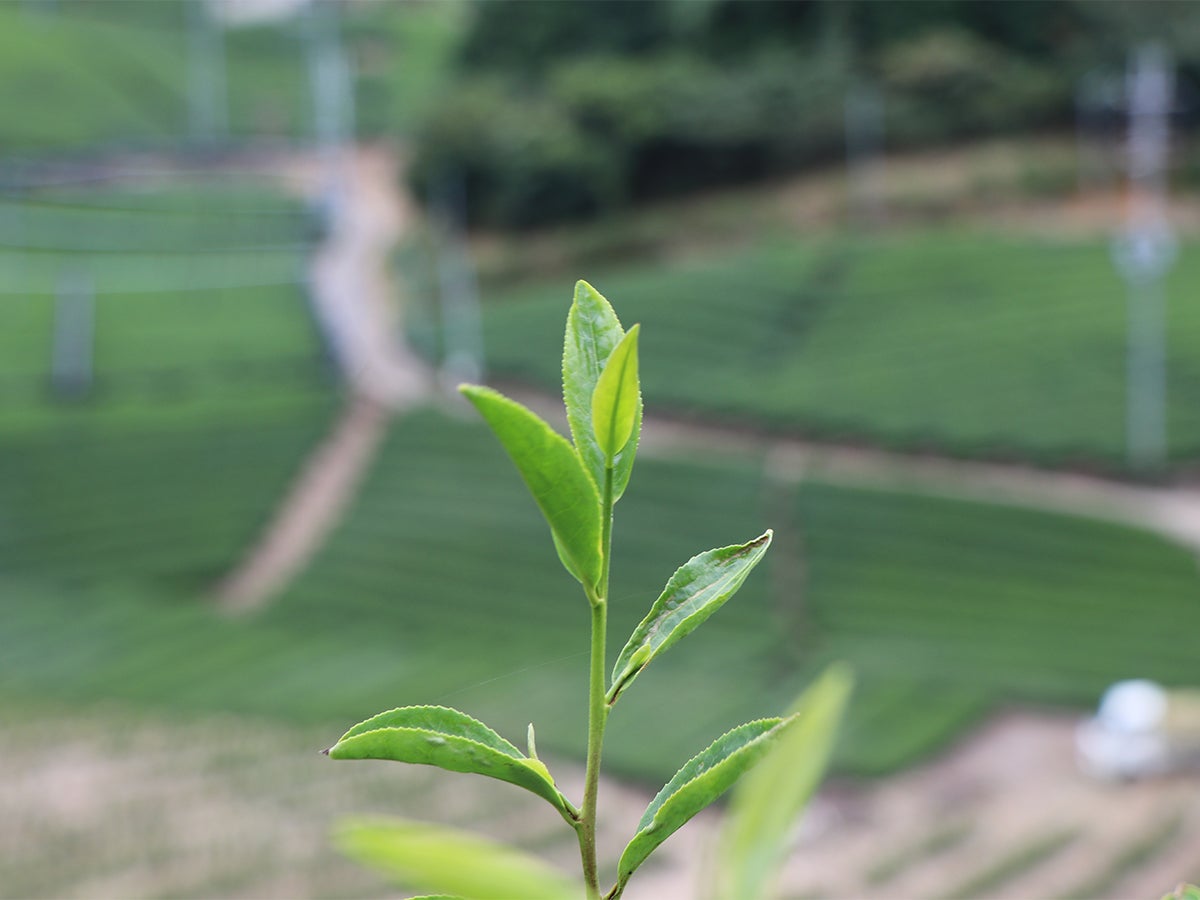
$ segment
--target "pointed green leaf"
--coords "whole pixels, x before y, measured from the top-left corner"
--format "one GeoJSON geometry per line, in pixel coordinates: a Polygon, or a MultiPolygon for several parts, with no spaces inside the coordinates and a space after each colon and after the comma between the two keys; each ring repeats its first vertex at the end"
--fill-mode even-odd
{"type": "Polygon", "coordinates": [[[557,789],[544,763],[526,757],[514,746],[481,722],[456,710],[438,706],[416,706],[395,709],[375,716],[351,728],[327,753],[332,759],[379,759],[430,765],[451,771],[479,774],[520,786],[546,799],[567,818],[571,817],[569,804],[557,789]]]}
{"type": "MultiPolygon", "coordinates": [[[[567,320],[563,359],[563,390],[567,416],[575,446],[598,490],[603,485],[607,460],[597,441],[593,426],[592,409],[593,396],[608,359],[626,335],[609,302],[587,282],[579,281],[576,286],[574,298],[567,320]]],[[[631,437],[614,459],[613,500],[619,499],[627,486],[636,453],[642,421],[642,402],[639,394],[631,437]]]]}
{"type": "Polygon", "coordinates": [[[769,887],[786,855],[790,833],[797,818],[816,788],[831,756],[840,723],[853,686],[853,677],[847,666],[838,664],[828,667],[818,681],[801,694],[789,712],[794,721],[761,762],[739,782],[732,796],[721,843],[722,862],[718,870],[722,885],[717,896],[749,900],[758,900],[770,896],[769,887]]]}
{"type": "Polygon", "coordinates": [[[543,862],[515,849],[456,829],[399,819],[380,817],[363,817],[342,820],[335,829],[334,842],[342,853],[400,883],[468,900],[580,900],[584,888],[543,862]]]}
{"type": "Polygon", "coordinates": [[[632,435],[637,413],[641,403],[638,375],[637,343],[640,326],[634,325],[610,355],[601,374],[592,398],[592,422],[597,445],[607,460],[611,460],[626,446],[632,435]]]}
{"type": "Polygon", "coordinates": [[[599,582],[602,564],[600,499],[596,487],[571,444],[527,408],[486,387],[463,385],[459,389],[472,403],[488,423],[513,461],[551,528],[560,557],[569,572],[589,589],[595,588],[599,582]]]}
{"type": "Polygon", "coordinates": [[[728,789],[738,777],[758,761],[782,735],[794,719],[770,718],[747,723],[728,732],[687,763],[655,797],[642,817],[636,834],[626,847],[619,862],[619,878],[624,882],[655,849],[684,824],[728,789]]]}
{"type": "Polygon", "coordinates": [[[675,572],[645,618],[636,628],[620,654],[614,667],[608,700],[611,704],[652,660],[696,629],[734,594],[764,555],[771,542],[773,532],[769,530],[749,543],[711,550],[693,557],[675,572]]]}

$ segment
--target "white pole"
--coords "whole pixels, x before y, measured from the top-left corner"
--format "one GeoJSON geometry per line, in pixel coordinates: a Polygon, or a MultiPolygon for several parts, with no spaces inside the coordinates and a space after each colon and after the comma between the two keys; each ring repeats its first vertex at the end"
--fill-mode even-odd
{"type": "Polygon", "coordinates": [[[478,287],[462,223],[465,219],[465,190],[461,180],[446,181],[442,185],[440,236],[437,258],[438,282],[443,340],[443,357],[438,378],[445,390],[452,391],[461,382],[481,382],[484,376],[484,351],[478,287]]]}
{"type": "Polygon", "coordinates": [[[188,91],[190,130],[194,140],[210,143],[224,137],[228,130],[228,94],[226,82],[226,68],[222,27],[214,18],[208,6],[208,0],[191,0],[188,7],[188,91]]]}
{"type": "Polygon", "coordinates": [[[852,216],[863,225],[880,225],[884,218],[882,151],[884,135],[884,98],[877,89],[865,82],[857,82],[848,89],[844,102],[844,124],[849,195],[852,216]]]}
{"type": "Polygon", "coordinates": [[[52,386],[56,395],[69,399],[79,399],[89,392],[93,379],[94,311],[94,291],[91,279],[86,272],[77,269],[66,272],[60,277],[55,306],[51,371],[52,386]]]}
{"type": "Polygon", "coordinates": [[[313,103],[313,124],[315,143],[324,161],[326,203],[333,206],[341,189],[340,155],[354,132],[353,85],[351,70],[340,39],[337,0],[312,0],[309,12],[309,69],[313,103]]]}
{"type": "Polygon", "coordinates": [[[1176,242],[1167,218],[1166,174],[1169,134],[1169,115],[1173,100],[1173,79],[1169,57],[1158,44],[1140,47],[1131,57],[1126,83],[1129,125],[1128,140],[1129,203],[1125,231],[1114,243],[1114,259],[1128,286],[1127,401],[1127,452],[1130,465],[1139,470],[1161,469],[1167,454],[1166,388],[1166,299],[1162,281],[1176,254],[1176,242]]]}

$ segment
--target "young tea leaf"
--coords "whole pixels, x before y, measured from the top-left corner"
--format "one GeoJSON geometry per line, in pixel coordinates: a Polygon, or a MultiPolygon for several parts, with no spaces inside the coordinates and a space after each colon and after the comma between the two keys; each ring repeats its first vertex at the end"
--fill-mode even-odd
{"type": "MultiPolygon", "coordinates": [[[[575,446],[598,490],[604,482],[607,459],[597,441],[593,426],[592,411],[593,396],[608,359],[626,335],[609,302],[587,282],[579,281],[576,286],[573,303],[568,314],[563,353],[563,393],[567,416],[575,446]]],[[[613,461],[613,484],[614,500],[619,499],[627,486],[636,453],[642,418],[642,403],[639,395],[631,437],[613,461]]]]}
{"type": "Polygon", "coordinates": [[[592,422],[598,448],[605,455],[606,461],[611,461],[626,446],[632,435],[641,400],[638,373],[637,343],[640,326],[634,325],[610,355],[599,378],[592,400],[592,422]]]}
{"type": "Polygon", "coordinates": [[[772,540],[772,531],[768,531],[748,543],[711,550],[693,557],[674,573],[646,617],[636,628],[620,654],[614,667],[608,701],[612,704],[651,661],[697,628],[734,594],[764,555],[772,540]]]}
{"type": "Polygon", "coordinates": [[[728,732],[687,763],[655,797],[642,817],[636,834],[626,847],[619,861],[619,878],[622,883],[672,834],[701,810],[713,802],[766,753],[794,721],[794,717],[788,719],[772,718],[747,723],[728,732]]]}
{"type": "Polygon", "coordinates": [[[558,790],[542,761],[527,758],[514,746],[481,722],[456,710],[435,706],[416,706],[396,709],[382,713],[354,726],[326,753],[333,759],[378,759],[430,765],[451,771],[484,775],[522,787],[546,799],[568,819],[573,818],[569,804],[558,790]]]}
{"type": "Polygon", "coordinates": [[[808,801],[826,768],[853,684],[853,677],[845,665],[834,665],[825,670],[818,681],[801,694],[788,713],[794,721],[761,762],[738,783],[733,793],[721,843],[720,885],[716,896],[751,900],[768,897],[770,885],[787,852],[787,841],[796,819],[808,801]]]}
{"type": "Polygon", "coordinates": [[[572,446],[540,418],[523,406],[486,387],[463,385],[459,389],[472,403],[488,423],[513,461],[551,528],[560,557],[568,571],[590,590],[596,587],[600,579],[602,563],[600,499],[595,484],[572,446]]]}
{"type": "Polygon", "coordinates": [[[578,900],[583,894],[582,887],[539,860],[510,847],[448,827],[382,817],[344,819],[335,829],[334,842],[342,853],[398,882],[464,900],[578,900]]]}

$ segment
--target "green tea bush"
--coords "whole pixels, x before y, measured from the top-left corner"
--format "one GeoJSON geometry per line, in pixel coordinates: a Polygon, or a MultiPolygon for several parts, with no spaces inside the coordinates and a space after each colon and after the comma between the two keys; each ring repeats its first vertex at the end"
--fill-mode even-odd
{"type": "Polygon", "coordinates": [[[727,790],[752,767],[766,758],[767,773],[749,780],[739,793],[723,850],[722,897],[763,897],[784,848],[788,827],[825,768],[849,689],[849,677],[839,668],[830,669],[785,716],[755,720],[728,731],[683,766],[651,802],[619,859],[616,883],[601,893],[596,834],[601,755],[608,718],[618,701],[652,662],[694,631],[731,598],[765,554],[772,540],[771,530],[745,543],[699,553],[677,569],[618,655],[610,677],[605,675],[613,510],[628,485],[640,436],[642,411],[637,349],[639,325],[625,332],[607,301],[586,283],[579,282],[568,318],[563,357],[563,394],[573,442],[565,439],[528,409],[487,387],[463,386],[461,390],[487,422],[514,463],[548,525],[561,563],[581,585],[591,613],[586,775],[582,801],[577,806],[560,791],[546,764],[538,758],[533,723],[528,728],[526,754],[475,718],[444,706],[409,706],[386,711],[351,728],[326,752],[332,759],[386,759],[484,775],[519,786],[545,799],[578,835],[583,877],[582,886],[512,849],[457,832],[404,821],[369,820],[344,823],[338,835],[347,853],[411,883],[471,900],[510,898],[620,897],[632,875],[668,837],[727,790]]]}

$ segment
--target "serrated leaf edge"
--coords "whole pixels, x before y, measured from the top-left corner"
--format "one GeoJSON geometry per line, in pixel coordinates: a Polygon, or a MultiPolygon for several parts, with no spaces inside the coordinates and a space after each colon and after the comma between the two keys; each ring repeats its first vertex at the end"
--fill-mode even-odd
{"type": "MultiPolygon", "coordinates": [[[[523,755],[512,756],[501,752],[490,746],[471,739],[455,735],[449,735],[428,729],[401,727],[385,727],[357,733],[347,740],[352,741],[383,732],[402,732],[419,736],[434,737],[495,753],[522,764],[527,771],[533,774],[552,791],[553,797],[541,795],[563,814],[572,815],[571,808],[544,764],[532,765],[537,761],[523,755]]],[[[478,774],[484,777],[494,777],[485,772],[459,772],[456,774],[478,774]]],[[[343,741],[339,740],[326,754],[331,755],[343,741]]],[[[443,768],[432,763],[407,763],[414,764],[432,765],[436,768],[443,768]]],[[[496,778],[509,784],[507,779],[496,778]]],[[[447,772],[458,770],[442,769],[447,772]]]]}
{"type": "Polygon", "coordinates": [[[627,869],[626,857],[639,839],[658,830],[661,824],[658,820],[658,815],[672,798],[682,793],[693,784],[740,753],[747,752],[756,746],[768,740],[796,717],[766,717],[743,723],[725,732],[685,763],[650,803],[640,822],[637,830],[624,849],[618,863],[618,884],[623,886],[637,869],[666,840],[693,817],[723,794],[744,772],[739,772],[728,785],[646,850],[645,854],[627,869]],[[675,778],[708,751],[735,732],[771,722],[769,727],[709,767],[702,770],[691,778],[672,787],[675,778]]]}
{"type": "Polygon", "coordinates": [[[611,467],[615,465],[621,453],[632,439],[636,427],[641,400],[640,382],[638,378],[638,341],[640,333],[640,324],[634,324],[623,336],[605,362],[593,390],[591,406],[591,423],[595,442],[611,467]],[[619,441],[617,425],[629,369],[633,368],[633,408],[629,434],[619,441]],[[611,389],[612,401],[606,417],[603,410],[596,405],[602,388],[611,389]],[[601,430],[606,431],[609,441],[601,440],[601,430]],[[613,365],[620,365],[620,370],[615,369],[613,365]]]}
{"type": "MultiPolygon", "coordinates": [[[[594,501],[597,528],[596,565],[598,571],[602,566],[603,549],[599,544],[599,530],[602,529],[600,508],[601,504],[599,489],[586,461],[580,451],[571,440],[565,437],[535,412],[523,404],[486,385],[463,383],[456,388],[477,410],[509,456],[551,530],[555,547],[561,561],[568,572],[590,590],[597,586],[600,573],[584,572],[579,560],[576,560],[551,521],[546,509],[521,470],[521,465],[511,453],[476,401],[476,397],[485,397],[502,401],[526,414],[544,428],[554,440],[561,442],[577,462],[588,488],[588,499],[594,501]]],[[[578,505],[578,499],[572,505],[578,505]]]]}
{"type": "MultiPolygon", "coordinates": [[[[632,652],[630,647],[641,628],[653,617],[655,608],[676,576],[702,556],[727,550],[753,549],[756,544],[763,544],[757,560],[741,576],[744,580],[763,557],[773,541],[773,529],[767,529],[763,534],[745,543],[729,545],[697,553],[677,568],[667,580],[663,590],[655,600],[646,616],[641,620],[618,655],[610,676],[610,686],[605,701],[612,705],[636,677],[662,652],[670,647],[661,646],[652,650],[641,664],[626,672],[639,650],[648,646],[644,638],[632,652]]],[[[672,634],[703,613],[712,604],[705,604],[694,611],[680,622],[671,630],[672,634]]],[[[736,588],[717,608],[708,612],[708,617],[714,614],[736,594],[736,588]]]]}
{"type": "MultiPolygon", "coordinates": [[[[485,723],[455,708],[442,705],[429,704],[397,707],[377,713],[353,726],[339,738],[338,743],[360,734],[381,730],[386,727],[407,727],[405,726],[384,726],[377,728],[358,730],[368,723],[388,715],[409,710],[432,711],[446,712],[461,716],[474,722],[493,734],[501,742],[511,749],[515,758],[525,758],[518,748],[485,723]]],[[[323,751],[328,754],[329,750],[323,751]]]]}
{"type": "Polygon", "coordinates": [[[645,827],[652,824],[654,817],[662,808],[668,799],[699,779],[714,768],[729,759],[735,754],[748,748],[753,744],[765,739],[781,725],[791,720],[793,717],[763,717],[742,723],[726,731],[713,740],[707,746],[685,762],[678,770],[682,771],[702,756],[710,749],[735,732],[772,721],[772,726],[732,753],[721,760],[713,766],[703,770],[692,778],[674,787],[668,796],[667,791],[671,784],[670,780],[653,798],[639,823],[635,838],[644,831],[649,830],[645,827]]]}
{"type": "MultiPolygon", "coordinates": [[[[584,468],[600,492],[603,482],[603,467],[595,472],[584,450],[579,444],[579,437],[592,429],[590,396],[579,412],[580,428],[576,428],[567,396],[567,350],[573,315],[577,316],[580,295],[590,292],[596,296],[611,315],[616,325],[617,340],[613,344],[614,348],[625,338],[626,332],[615,310],[606,297],[587,281],[580,279],[576,283],[568,313],[562,363],[563,387],[563,398],[567,413],[568,427],[584,468]]],[[[639,443],[643,416],[642,398],[639,390],[633,433],[626,445],[613,459],[614,478],[613,487],[613,503],[620,499],[628,484],[639,443]]],[[[600,360],[598,354],[594,354],[598,365],[597,380],[608,358],[600,360]]],[[[603,457],[597,461],[603,466],[603,457]]],[[[596,389],[593,383],[592,392],[596,389]]]]}

